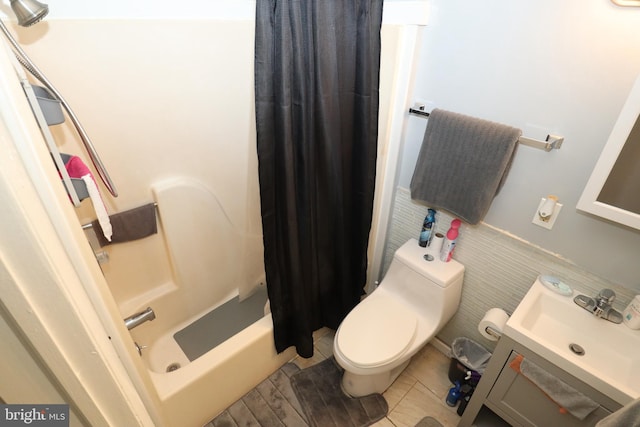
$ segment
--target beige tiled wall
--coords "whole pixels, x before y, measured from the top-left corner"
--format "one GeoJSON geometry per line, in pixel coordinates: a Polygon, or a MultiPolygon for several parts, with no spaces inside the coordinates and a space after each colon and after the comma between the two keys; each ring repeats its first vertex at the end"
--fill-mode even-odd
{"type": "MultiPolygon", "coordinates": [[[[457,243],[454,258],[466,266],[462,298],[458,312],[437,337],[449,345],[456,337],[463,336],[473,339],[491,350],[495,344],[483,338],[477,331],[477,325],[488,309],[498,306],[511,313],[539,274],[549,274],[561,278],[564,282],[586,294],[595,295],[601,288],[611,288],[618,294],[614,306],[621,311],[633,297],[634,292],[598,277],[558,255],[531,244],[515,236],[486,224],[470,225],[463,223],[457,243]]],[[[409,190],[398,187],[384,255],[383,272],[387,269],[395,250],[411,237],[417,238],[427,211],[427,207],[411,200],[409,190]]],[[[436,230],[445,233],[452,219],[451,215],[438,211],[436,230]]]]}

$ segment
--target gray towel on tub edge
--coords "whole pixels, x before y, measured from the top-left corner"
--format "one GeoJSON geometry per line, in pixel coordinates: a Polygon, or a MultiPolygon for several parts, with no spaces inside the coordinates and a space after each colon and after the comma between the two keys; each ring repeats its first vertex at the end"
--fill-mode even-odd
{"type": "Polygon", "coordinates": [[[427,127],[410,186],[412,199],[424,202],[430,207],[444,209],[470,224],[475,224],[482,220],[488,211],[492,201],[502,186],[509,170],[516,151],[521,130],[501,124],[440,109],[434,109],[430,114],[427,127]]]}

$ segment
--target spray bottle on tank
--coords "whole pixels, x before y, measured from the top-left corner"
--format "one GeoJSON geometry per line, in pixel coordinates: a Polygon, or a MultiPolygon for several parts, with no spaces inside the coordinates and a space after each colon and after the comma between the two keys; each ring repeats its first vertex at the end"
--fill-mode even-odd
{"type": "Polygon", "coordinates": [[[424,221],[423,225],[422,230],[419,236],[419,245],[422,247],[426,247],[430,244],[432,237],[432,232],[434,228],[435,224],[435,219],[436,211],[432,209],[428,209],[428,213],[424,221]]]}
{"type": "Polygon", "coordinates": [[[444,262],[448,262],[451,260],[453,252],[455,248],[456,241],[459,233],[458,229],[459,229],[461,225],[461,221],[458,219],[453,219],[450,227],[446,234],[442,248],[440,254],[440,260],[444,262]]]}

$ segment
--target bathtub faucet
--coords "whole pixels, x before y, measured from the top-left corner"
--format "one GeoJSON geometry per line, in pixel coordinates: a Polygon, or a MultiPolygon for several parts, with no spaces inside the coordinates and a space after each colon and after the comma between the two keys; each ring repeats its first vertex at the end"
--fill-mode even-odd
{"type": "Polygon", "coordinates": [[[147,321],[154,320],[156,317],[154,312],[151,307],[148,307],[143,311],[135,314],[129,317],[124,320],[126,326],[128,330],[132,329],[147,321]]]}

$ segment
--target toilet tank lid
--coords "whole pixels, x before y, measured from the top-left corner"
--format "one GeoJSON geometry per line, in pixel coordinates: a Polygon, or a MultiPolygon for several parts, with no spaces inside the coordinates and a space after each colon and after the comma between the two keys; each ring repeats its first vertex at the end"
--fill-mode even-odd
{"type": "Polygon", "coordinates": [[[413,270],[443,287],[447,286],[463,275],[465,267],[452,258],[449,262],[444,262],[440,261],[438,256],[435,256],[433,260],[429,261],[424,258],[429,253],[428,248],[419,246],[418,242],[415,238],[411,238],[397,250],[394,256],[397,260],[401,262],[413,270]]]}

